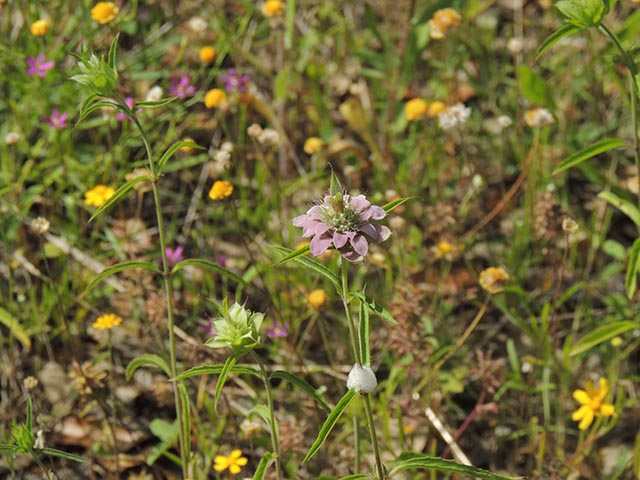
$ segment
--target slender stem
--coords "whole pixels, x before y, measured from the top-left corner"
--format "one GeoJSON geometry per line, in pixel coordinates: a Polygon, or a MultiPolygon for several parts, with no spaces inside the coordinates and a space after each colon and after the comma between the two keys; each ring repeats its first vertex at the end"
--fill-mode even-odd
{"type": "Polygon", "coordinates": [[[367,417],[367,421],[371,438],[372,446],[373,446],[376,463],[377,476],[379,480],[384,480],[384,471],[382,463],[380,451],[378,443],[377,438],[371,404],[371,398],[373,394],[369,393],[364,396],[365,411],[367,417]]]}
{"type": "Polygon", "coordinates": [[[251,349],[250,354],[259,366],[264,384],[267,398],[267,405],[269,413],[269,426],[272,446],[275,456],[276,479],[278,480],[282,478],[281,473],[281,462],[279,445],[276,431],[276,427],[272,394],[268,376],[264,364],[259,356],[251,349]]]}
{"type": "Polygon", "coordinates": [[[349,297],[348,282],[348,266],[347,261],[343,258],[341,258],[341,267],[342,293],[341,293],[349,330],[349,334],[351,345],[352,353],[354,357],[355,361],[358,366],[362,365],[359,337],[356,332],[355,322],[351,313],[349,297]]]}

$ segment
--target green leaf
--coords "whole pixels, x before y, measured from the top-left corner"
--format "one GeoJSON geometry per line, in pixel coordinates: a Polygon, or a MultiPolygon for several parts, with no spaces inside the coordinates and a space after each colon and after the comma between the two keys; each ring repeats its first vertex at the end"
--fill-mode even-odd
{"type": "MultiPolygon", "coordinates": [[[[182,380],[196,376],[212,374],[217,375],[221,373],[225,365],[206,365],[202,366],[194,367],[177,375],[174,380],[182,380]]],[[[261,377],[260,373],[256,368],[240,365],[233,365],[231,372],[237,374],[246,374],[261,377]]]]}
{"type": "Polygon", "coordinates": [[[355,389],[349,389],[331,412],[320,430],[316,439],[303,460],[304,463],[311,459],[314,454],[319,450],[326,440],[331,431],[343,413],[357,394],[355,389]]]}
{"type": "Polygon", "coordinates": [[[599,327],[594,331],[588,334],[571,347],[569,354],[571,356],[575,356],[585,352],[590,349],[612,338],[628,331],[640,328],[640,323],[632,321],[620,321],[599,327]]]}
{"type": "Polygon", "coordinates": [[[603,199],[613,206],[617,208],[627,215],[636,225],[640,229],[640,210],[634,204],[627,200],[619,197],[611,192],[603,191],[597,196],[603,199]]]}
{"type": "Polygon", "coordinates": [[[388,203],[383,206],[382,207],[385,212],[388,213],[408,201],[416,198],[418,197],[405,197],[393,201],[388,203]]]}
{"type": "Polygon", "coordinates": [[[36,452],[47,455],[59,458],[73,461],[81,463],[85,463],[89,460],[80,456],[56,449],[52,448],[44,448],[40,449],[37,449],[36,452]]]}
{"type": "Polygon", "coordinates": [[[298,257],[303,256],[309,253],[310,249],[309,245],[300,248],[292,252],[279,260],[275,265],[277,265],[285,263],[298,257]]]}
{"type": "Polygon", "coordinates": [[[329,192],[329,195],[332,196],[343,193],[343,188],[338,177],[335,173],[335,172],[332,167],[331,172],[329,192]]]}
{"type": "Polygon", "coordinates": [[[119,34],[116,34],[110,46],[108,54],[108,62],[107,60],[108,65],[112,70],[117,71],[116,56],[119,37],[119,34]]]}
{"type": "Polygon", "coordinates": [[[383,319],[392,324],[397,324],[397,322],[389,312],[383,307],[370,297],[361,292],[353,292],[349,295],[352,297],[358,298],[371,312],[379,316],[383,319]]]}
{"type": "Polygon", "coordinates": [[[150,177],[146,175],[141,175],[135,177],[124,184],[117,189],[111,197],[96,210],[90,218],[89,222],[93,221],[97,216],[101,214],[108,209],[122,198],[137,184],[145,181],[150,182],[152,181],[150,177]]]}
{"type": "Polygon", "coordinates": [[[214,394],[214,408],[217,412],[217,405],[222,392],[222,389],[232,370],[239,358],[239,354],[234,354],[226,359],[222,369],[220,372],[218,380],[216,384],[216,388],[214,394]]]}
{"type": "Polygon", "coordinates": [[[177,262],[172,269],[172,274],[188,266],[195,266],[218,273],[234,281],[239,284],[246,286],[250,286],[242,277],[216,263],[199,259],[188,259],[177,262]]]}
{"type": "Polygon", "coordinates": [[[608,11],[608,5],[602,0],[561,0],[555,3],[555,7],[563,14],[568,22],[582,29],[598,25],[602,20],[604,16],[608,11]]]}
{"type": "Polygon", "coordinates": [[[628,298],[631,299],[636,291],[637,285],[637,278],[640,267],[640,238],[637,238],[630,249],[629,258],[625,280],[625,285],[628,298]]]}
{"type": "MultiPolygon", "coordinates": [[[[341,288],[341,279],[335,274],[318,262],[310,258],[303,256],[297,255],[292,257],[292,259],[313,271],[321,275],[332,283],[339,292],[341,288]]],[[[275,250],[284,255],[288,255],[292,253],[292,250],[284,247],[276,246],[272,246],[275,250]]],[[[283,261],[282,259],[279,263],[283,261]]]]}
{"type": "Polygon", "coordinates": [[[470,477],[486,480],[514,480],[521,477],[511,477],[495,474],[479,468],[462,464],[451,460],[434,457],[422,454],[403,453],[398,461],[394,462],[394,467],[389,473],[389,477],[398,472],[403,470],[432,469],[437,471],[463,474],[470,477]]]}
{"type": "Polygon", "coordinates": [[[559,164],[553,172],[554,175],[579,164],[586,160],[591,158],[597,155],[612,149],[626,146],[626,144],[620,140],[611,138],[609,139],[605,139],[595,143],[571,155],[559,164]]]}
{"type": "Polygon", "coordinates": [[[361,356],[361,361],[364,365],[369,366],[371,365],[370,354],[370,324],[369,311],[364,302],[360,302],[359,311],[359,336],[361,356]]]}
{"type": "Polygon", "coordinates": [[[148,262],[130,261],[117,264],[110,267],[106,268],[95,277],[80,296],[83,297],[99,283],[104,279],[114,274],[127,270],[137,268],[142,268],[153,272],[159,274],[162,272],[154,265],[148,262]]]}
{"type": "Polygon", "coordinates": [[[526,65],[520,65],[517,70],[517,76],[520,93],[528,100],[535,104],[543,105],[550,108],[553,106],[553,100],[545,82],[541,75],[530,67],[526,65]]]}
{"type": "MultiPolygon", "coordinates": [[[[106,107],[110,107],[120,111],[121,110],[120,105],[113,101],[102,100],[91,104],[87,106],[83,105],[83,109],[81,110],[79,119],[76,123],[76,125],[80,123],[89,115],[95,111],[106,107]]],[[[94,98],[100,98],[96,95],[92,95],[89,99],[94,98]]]]}
{"type": "Polygon", "coordinates": [[[158,168],[160,171],[167,162],[180,148],[185,147],[189,147],[197,149],[204,150],[204,148],[197,144],[192,141],[182,140],[174,143],[165,151],[158,161],[158,168]]]}
{"type": "Polygon", "coordinates": [[[147,465],[153,465],[158,458],[165,453],[177,443],[179,438],[179,426],[177,420],[176,420],[171,424],[164,420],[159,418],[156,418],[150,422],[149,427],[152,433],[161,440],[161,443],[155,446],[146,458],[147,465]]]}
{"type": "Polygon", "coordinates": [[[367,479],[372,477],[368,474],[353,474],[355,475],[351,475],[344,477],[342,477],[338,480],[352,480],[367,479]]]}
{"type": "Polygon", "coordinates": [[[564,38],[569,36],[576,32],[580,31],[580,29],[574,25],[570,24],[566,24],[561,27],[552,33],[538,48],[536,52],[536,60],[545,52],[554,45],[564,38]]]}
{"type": "Polygon", "coordinates": [[[168,104],[174,101],[178,97],[170,97],[155,101],[146,101],[134,103],[136,108],[141,108],[145,109],[154,108],[160,107],[168,104]]]}
{"type": "Polygon", "coordinates": [[[158,368],[164,372],[168,377],[171,377],[171,373],[170,368],[166,361],[163,358],[156,354],[142,354],[132,360],[127,366],[125,375],[128,382],[137,369],[144,366],[152,365],[158,368]]]}
{"type": "Polygon", "coordinates": [[[269,375],[270,379],[276,378],[287,381],[310,395],[326,412],[330,412],[331,408],[330,407],[324,398],[314,387],[304,380],[284,370],[276,370],[269,375]]]}
{"type": "Polygon", "coordinates": [[[269,410],[267,406],[261,404],[257,404],[249,411],[248,415],[251,420],[254,415],[258,415],[265,423],[269,429],[275,433],[275,444],[279,444],[279,430],[277,420],[272,426],[269,410]]]}
{"type": "Polygon", "coordinates": [[[265,475],[268,468],[273,460],[274,454],[271,452],[267,452],[262,458],[254,474],[253,480],[264,480],[265,475]]]}
{"type": "Polygon", "coordinates": [[[8,328],[13,336],[28,350],[30,350],[31,346],[31,342],[29,336],[16,319],[11,313],[4,309],[5,308],[0,307],[0,322],[8,328]]]}

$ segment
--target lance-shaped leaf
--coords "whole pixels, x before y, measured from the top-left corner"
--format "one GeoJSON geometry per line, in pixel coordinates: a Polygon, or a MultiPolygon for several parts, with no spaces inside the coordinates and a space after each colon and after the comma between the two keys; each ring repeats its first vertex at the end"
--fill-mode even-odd
{"type": "Polygon", "coordinates": [[[6,326],[14,337],[28,350],[30,350],[31,344],[29,336],[24,328],[20,324],[18,320],[8,311],[1,307],[0,308],[0,323],[6,326]]]}
{"type": "Polygon", "coordinates": [[[617,139],[609,138],[611,139],[605,139],[595,143],[579,151],[574,153],[561,162],[555,169],[553,172],[554,175],[579,164],[597,155],[613,149],[626,146],[626,143],[617,139]]]}
{"type": "Polygon", "coordinates": [[[625,279],[625,285],[628,298],[631,299],[635,293],[637,285],[637,278],[640,267],[640,238],[636,239],[629,252],[629,259],[625,279]]]}
{"type": "MultiPolygon", "coordinates": [[[[341,289],[341,281],[339,277],[328,269],[318,262],[301,254],[296,254],[291,257],[291,259],[316,272],[331,282],[339,292],[341,289]]],[[[290,256],[293,252],[288,248],[277,246],[273,246],[274,249],[285,256],[290,256]]],[[[277,263],[282,263],[284,259],[283,259],[277,263]]]]}
{"type": "Polygon", "coordinates": [[[250,286],[242,277],[216,263],[199,259],[187,259],[177,262],[173,267],[171,273],[173,274],[182,269],[188,266],[193,266],[216,272],[234,281],[239,284],[246,286],[250,286]]]}
{"type": "Polygon", "coordinates": [[[564,38],[582,29],[574,25],[570,24],[566,24],[561,27],[555,31],[548,37],[543,42],[538,48],[536,52],[536,60],[545,52],[554,45],[560,41],[564,38]]]}
{"type": "Polygon", "coordinates": [[[597,196],[602,199],[603,199],[613,206],[617,208],[627,215],[635,224],[640,229],[640,209],[631,202],[618,196],[611,192],[603,191],[597,196]]]}
{"type": "Polygon", "coordinates": [[[127,366],[125,375],[128,382],[137,369],[151,365],[156,367],[164,372],[169,378],[171,375],[170,367],[163,358],[156,354],[142,354],[133,359],[127,366]]]}
{"type": "Polygon", "coordinates": [[[272,452],[267,452],[263,457],[258,465],[254,474],[253,480],[264,480],[266,472],[268,468],[273,461],[274,455],[272,452]]]}
{"type": "Polygon", "coordinates": [[[331,408],[330,407],[322,395],[321,396],[314,387],[304,380],[286,371],[280,370],[276,370],[269,375],[270,379],[276,378],[287,381],[299,388],[311,396],[326,412],[330,412],[331,408]]]}
{"type": "Polygon", "coordinates": [[[192,141],[185,140],[181,140],[174,143],[165,151],[158,161],[158,168],[161,170],[166,163],[180,148],[187,147],[203,150],[205,149],[192,141]]]}
{"type": "Polygon", "coordinates": [[[390,312],[380,305],[373,299],[367,295],[361,292],[353,292],[349,295],[358,299],[373,313],[379,316],[390,323],[395,325],[397,322],[390,313],[390,312]]]}
{"type": "Polygon", "coordinates": [[[601,326],[577,341],[575,345],[572,346],[569,352],[570,357],[583,353],[600,344],[628,331],[640,328],[640,323],[632,321],[620,321],[601,326]]]}
{"type": "Polygon", "coordinates": [[[393,468],[389,473],[389,477],[400,471],[407,470],[429,469],[444,472],[457,473],[474,478],[479,478],[485,480],[515,480],[523,477],[512,477],[495,474],[489,471],[468,465],[461,464],[455,461],[421,454],[406,453],[401,455],[400,459],[394,463],[393,468]]]}
{"type": "Polygon", "coordinates": [[[388,213],[406,202],[415,198],[417,197],[405,197],[393,201],[388,203],[383,206],[382,207],[385,212],[388,213]]]}
{"type": "Polygon", "coordinates": [[[148,262],[130,261],[117,264],[106,268],[93,279],[81,295],[82,298],[100,282],[104,279],[114,274],[127,270],[137,268],[142,268],[153,272],[159,274],[162,272],[154,265],[148,262]]]}
{"type": "Polygon", "coordinates": [[[141,175],[135,177],[128,181],[117,189],[112,196],[101,205],[94,213],[89,220],[89,222],[93,221],[96,217],[116,203],[122,198],[137,184],[143,182],[150,182],[153,180],[147,175],[141,175]]]}
{"type": "MultiPolygon", "coordinates": [[[[203,366],[198,366],[187,370],[177,375],[174,380],[182,380],[196,376],[212,374],[217,375],[221,373],[224,368],[224,365],[207,365],[203,366]]],[[[230,372],[237,374],[246,374],[261,377],[259,370],[255,368],[243,365],[233,365],[230,372]]]]}

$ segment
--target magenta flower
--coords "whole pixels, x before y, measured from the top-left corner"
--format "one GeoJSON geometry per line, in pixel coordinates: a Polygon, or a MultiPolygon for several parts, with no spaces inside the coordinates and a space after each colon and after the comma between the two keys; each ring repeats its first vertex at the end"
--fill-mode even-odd
{"type": "Polygon", "coordinates": [[[188,95],[192,95],[196,90],[195,86],[190,85],[190,80],[187,74],[180,77],[175,77],[171,78],[171,87],[167,90],[169,94],[175,96],[180,99],[185,99],[188,95]]]}
{"type": "Polygon", "coordinates": [[[380,220],[386,217],[386,212],[380,207],[372,205],[363,194],[353,197],[347,193],[339,193],[332,196],[325,196],[322,203],[311,207],[306,214],[296,217],[293,221],[293,225],[303,228],[303,237],[311,237],[310,246],[310,251],[313,256],[319,256],[333,246],[343,257],[352,262],[359,262],[368,254],[369,243],[379,243],[387,239],[392,234],[388,227],[371,223],[371,221],[380,220]]]}
{"type": "Polygon", "coordinates": [[[51,69],[55,66],[55,61],[46,61],[44,54],[40,52],[36,58],[31,57],[27,57],[26,61],[29,67],[26,72],[30,76],[36,75],[41,77],[45,77],[47,75],[47,71],[51,69]]]}
{"type": "Polygon", "coordinates": [[[52,111],[50,116],[44,116],[44,121],[48,123],[52,128],[57,129],[63,129],[67,127],[67,122],[69,114],[66,112],[60,113],[55,107],[52,111]]]}
{"type": "Polygon", "coordinates": [[[168,266],[171,267],[183,259],[183,246],[179,246],[174,249],[170,247],[166,247],[165,250],[167,261],[168,266]]]}
{"type": "Polygon", "coordinates": [[[236,73],[235,69],[232,68],[227,70],[227,75],[221,75],[219,79],[225,86],[225,90],[228,92],[235,92],[233,91],[245,92],[247,88],[247,84],[249,80],[249,76],[245,75],[239,76],[236,73]]]}
{"type": "Polygon", "coordinates": [[[271,328],[266,328],[266,332],[269,337],[273,339],[283,338],[287,336],[288,334],[289,323],[279,324],[274,320],[271,328]]]}
{"type": "MultiPolygon", "coordinates": [[[[125,104],[133,111],[135,104],[135,100],[131,97],[126,97],[125,100],[125,104]]],[[[118,113],[117,116],[117,121],[121,122],[128,118],[128,115],[124,113],[118,113]]],[[[143,109],[137,109],[136,113],[141,111],[143,109]]]]}

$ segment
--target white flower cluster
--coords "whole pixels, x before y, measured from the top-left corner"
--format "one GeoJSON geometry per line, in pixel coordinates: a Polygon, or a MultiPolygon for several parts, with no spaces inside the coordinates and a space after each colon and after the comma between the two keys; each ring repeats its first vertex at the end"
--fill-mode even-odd
{"type": "Polygon", "coordinates": [[[462,125],[467,122],[471,114],[471,108],[461,103],[458,103],[447,108],[439,114],[438,120],[440,128],[447,130],[462,125]]]}

